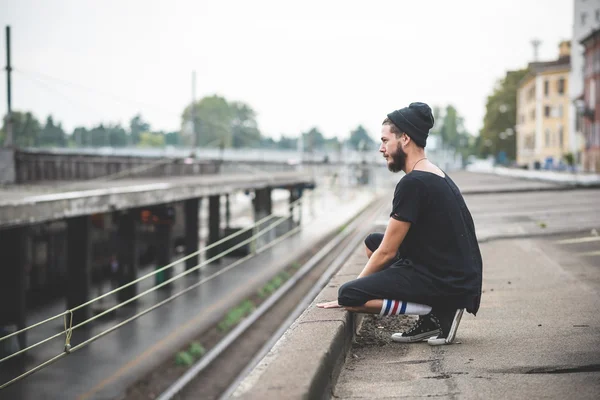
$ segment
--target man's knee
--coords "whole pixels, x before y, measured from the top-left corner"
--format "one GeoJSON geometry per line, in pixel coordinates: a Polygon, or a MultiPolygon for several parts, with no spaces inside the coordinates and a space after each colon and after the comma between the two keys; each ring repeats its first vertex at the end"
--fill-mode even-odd
{"type": "Polygon", "coordinates": [[[356,281],[355,280],[344,283],[339,289],[338,292],[338,302],[341,306],[354,307],[363,305],[366,301],[358,290],[356,290],[355,285],[356,281]]]}
{"type": "Polygon", "coordinates": [[[371,251],[371,254],[378,248],[382,240],[382,234],[378,233],[371,233],[365,238],[364,243],[367,249],[367,254],[371,251]]]}

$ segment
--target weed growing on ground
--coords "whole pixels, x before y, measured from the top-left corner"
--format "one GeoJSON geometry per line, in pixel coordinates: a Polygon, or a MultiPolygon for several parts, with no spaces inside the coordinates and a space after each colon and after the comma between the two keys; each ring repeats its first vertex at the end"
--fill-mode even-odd
{"type": "Polygon", "coordinates": [[[255,308],[255,304],[250,300],[246,300],[229,312],[225,317],[218,325],[217,327],[219,331],[223,332],[228,330],[232,327],[236,325],[239,321],[252,312],[255,308]]]}

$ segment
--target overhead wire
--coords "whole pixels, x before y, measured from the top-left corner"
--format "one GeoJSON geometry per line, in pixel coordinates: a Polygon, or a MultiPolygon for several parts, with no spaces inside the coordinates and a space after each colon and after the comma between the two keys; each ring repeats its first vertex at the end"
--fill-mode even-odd
{"type": "Polygon", "coordinates": [[[14,71],[22,75],[29,76],[38,77],[38,79],[43,79],[65,87],[69,87],[87,92],[91,92],[99,94],[117,101],[121,103],[129,103],[129,104],[155,109],[152,111],[160,112],[165,115],[181,117],[181,113],[177,113],[169,110],[166,110],[161,106],[140,101],[135,99],[127,98],[117,94],[69,81],[61,78],[57,78],[46,74],[31,70],[26,69],[20,68],[13,68],[14,71]]]}

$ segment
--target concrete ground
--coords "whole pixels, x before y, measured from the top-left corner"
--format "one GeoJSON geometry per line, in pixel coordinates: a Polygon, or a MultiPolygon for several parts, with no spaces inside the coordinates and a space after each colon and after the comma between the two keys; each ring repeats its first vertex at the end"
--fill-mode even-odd
{"type": "MultiPolygon", "coordinates": [[[[600,390],[600,318],[598,314],[600,303],[598,282],[584,278],[562,260],[580,256],[566,253],[566,249],[558,249],[552,238],[539,240],[528,239],[495,241],[483,244],[481,248],[485,262],[484,289],[481,308],[476,318],[467,313],[463,318],[457,336],[457,343],[451,346],[433,347],[424,342],[413,344],[388,343],[383,346],[367,346],[351,350],[333,393],[333,398],[348,399],[412,398],[433,397],[453,399],[508,398],[596,399],[600,390]]],[[[600,257],[577,261],[595,268],[595,279],[599,276],[600,257]]],[[[599,251],[600,242],[596,241],[593,247],[599,251]]]]}
{"type": "MultiPolygon", "coordinates": [[[[452,399],[508,398],[596,399],[600,391],[600,237],[600,190],[586,190],[483,194],[466,194],[465,198],[474,218],[484,261],[484,290],[481,307],[477,317],[464,314],[455,345],[436,347],[421,343],[407,345],[390,342],[383,346],[366,346],[351,349],[333,393],[333,398],[348,399],[409,398],[436,397],[452,399]]],[[[456,180],[463,189],[480,176],[459,175],[456,180]]]]}

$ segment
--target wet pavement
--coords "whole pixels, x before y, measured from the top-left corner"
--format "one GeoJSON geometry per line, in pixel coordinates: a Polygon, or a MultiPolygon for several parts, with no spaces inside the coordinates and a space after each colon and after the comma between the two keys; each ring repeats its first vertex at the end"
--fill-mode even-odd
{"type": "MultiPolygon", "coordinates": [[[[180,346],[220,320],[224,313],[252,293],[278,271],[291,264],[300,253],[312,246],[317,246],[327,232],[342,225],[374,197],[373,190],[356,191],[345,188],[311,200],[307,191],[307,202],[303,209],[303,228],[300,232],[225,273],[161,307],[106,335],[77,351],[0,392],[0,398],[15,399],[89,399],[105,399],[117,397],[140,376],[174,353],[180,346]]],[[[89,328],[83,327],[74,331],[71,342],[73,346],[102,332],[120,322],[228,265],[229,259],[220,264],[207,267],[200,276],[189,275],[173,283],[169,289],[160,289],[139,299],[136,305],[119,309],[113,317],[94,321],[89,328]]],[[[27,361],[28,369],[60,353],[64,345],[64,335],[31,351],[27,361]]],[[[33,343],[64,330],[62,317],[29,332],[28,342],[33,343]]],[[[29,325],[65,310],[60,302],[29,316],[29,325]]],[[[153,286],[154,277],[140,282],[139,293],[153,286]]],[[[184,265],[178,265],[174,274],[183,271],[184,265]]]]}

